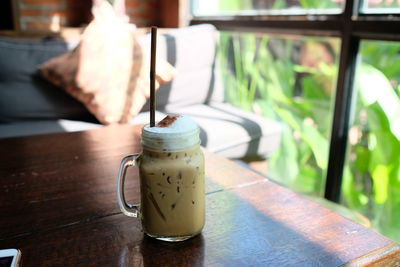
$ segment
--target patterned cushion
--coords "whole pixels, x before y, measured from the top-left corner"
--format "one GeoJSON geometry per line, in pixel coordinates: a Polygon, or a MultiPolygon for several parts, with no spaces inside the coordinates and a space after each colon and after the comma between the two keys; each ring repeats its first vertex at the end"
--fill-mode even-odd
{"type": "MultiPolygon", "coordinates": [[[[71,95],[83,103],[92,114],[103,124],[122,123],[128,122],[130,118],[138,113],[148,98],[149,87],[149,58],[135,39],[135,31],[132,26],[116,15],[112,7],[106,0],[94,11],[95,18],[84,31],[81,42],[76,49],[46,62],[39,67],[41,74],[49,81],[63,88],[71,95]]],[[[172,80],[174,68],[166,62],[157,59],[157,80],[158,84],[172,80]]]]}

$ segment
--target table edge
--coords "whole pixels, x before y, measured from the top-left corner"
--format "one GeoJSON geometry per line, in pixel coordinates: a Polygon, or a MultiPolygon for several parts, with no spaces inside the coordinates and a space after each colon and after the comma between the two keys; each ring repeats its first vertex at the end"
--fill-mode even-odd
{"type": "Polygon", "coordinates": [[[395,242],[393,242],[388,245],[382,248],[373,251],[369,253],[357,258],[350,261],[342,265],[347,267],[366,266],[376,266],[374,265],[383,266],[400,266],[400,245],[395,242]]]}

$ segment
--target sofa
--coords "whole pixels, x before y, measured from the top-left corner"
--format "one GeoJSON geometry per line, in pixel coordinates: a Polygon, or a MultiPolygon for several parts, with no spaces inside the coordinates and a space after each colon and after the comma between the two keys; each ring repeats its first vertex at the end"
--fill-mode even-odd
{"type": "MultiPolygon", "coordinates": [[[[176,74],[172,81],[162,85],[157,92],[157,105],[156,120],[161,120],[165,114],[170,113],[188,115],[200,125],[202,145],[211,151],[232,159],[255,159],[266,158],[274,152],[279,145],[281,134],[281,127],[279,123],[251,113],[243,111],[225,102],[224,95],[224,86],[218,71],[218,63],[216,59],[217,39],[217,30],[211,25],[198,25],[166,31],[158,36],[157,55],[165,59],[176,68],[176,74]]],[[[0,37],[0,138],[7,138],[61,132],[80,131],[103,127],[85,108],[82,104],[66,93],[63,89],[49,83],[38,74],[37,66],[51,58],[66,52],[76,46],[76,42],[67,42],[59,39],[49,38],[38,40],[25,40],[0,37]]],[[[131,119],[130,124],[144,124],[149,122],[149,103],[146,103],[139,114],[131,119]]],[[[142,47],[150,47],[150,34],[143,34],[137,38],[142,47]]]]}

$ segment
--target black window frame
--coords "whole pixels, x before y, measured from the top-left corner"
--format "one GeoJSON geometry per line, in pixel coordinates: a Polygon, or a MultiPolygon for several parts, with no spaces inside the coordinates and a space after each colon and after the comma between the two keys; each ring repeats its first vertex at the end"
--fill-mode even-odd
{"type": "Polygon", "coordinates": [[[209,23],[215,25],[218,30],[229,31],[279,33],[291,33],[296,35],[337,37],[341,39],[341,44],[334,110],[331,132],[329,155],[324,197],[329,200],[336,202],[340,201],[342,178],[346,155],[351,110],[354,91],[353,87],[357,57],[361,40],[400,41],[400,14],[396,13],[379,14],[361,13],[362,0],[346,0],[343,12],[339,14],[291,15],[233,16],[193,16],[190,21],[190,25],[209,23]]]}

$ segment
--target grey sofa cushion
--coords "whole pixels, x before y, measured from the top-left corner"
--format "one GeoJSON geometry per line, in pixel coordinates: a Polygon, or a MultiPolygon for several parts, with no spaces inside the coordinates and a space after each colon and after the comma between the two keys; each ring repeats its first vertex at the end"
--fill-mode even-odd
{"type": "Polygon", "coordinates": [[[64,90],[53,85],[41,78],[37,72],[37,65],[38,65],[53,57],[66,52],[68,48],[65,42],[53,40],[38,41],[30,40],[23,40],[4,38],[0,38],[0,122],[13,122],[22,120],[53,119],[74,119],[96,121],[85,108],[82,104],[67,94],[64,90]]]}
{"type": "MultiPolygon", "coordinates": [[[[224,94],[222,85],[216,74],[215,61],[217,31],[214,26],[206,24],[193,26],[168,31],[168,34],[160,34],[157,39],[157,55],[165,59],[176,68],[177,73],[172,81],[161,86],[158,91],[158,100],[157,105],[159,109],[181,107],[196,104],[202,104],[210,102],[222,102],[224,94]]],[[[143,47],[150,47],[150,36],[146,35],[139,38],[139,41],[143,47]]],[[[142,111],[148,111],[150,105],[146,104],[142,111]]]]}
{"type": "Polygon", "coordinates": [[[63,132],[70,132],[88,130],[97,128],[102,126],[100,124],[80,121],[68,120],[36,120],[34,121],[24,121],[2,124],[0,124],[0,138],[14,137],[35,135],[42,134],[54,133],[63,132]]]}
{"type": "MultiPolygon", "coordinates": [[[[173,113],[187,115],[196,121],[201,129],[201,136],[202,145],[211,151],[232,159],[246,158],[250,159],[267,158],[276,150],[280,142],[281,132],[281,128],[280,124],[274,121],[266,119],[260,116],[246,112],[225,103],[205,105],[201,104],[178,108],[170,108],[163,112],[159,112],[155,115],[157,121],[161,120],[166,113],[173,113]]],[[[149,121],[149,112],[142,112],[130,122],[136,124],[147,124],[149,121]]]]}
{"type": "Polygon", "coordinates": [[[170,112],[188,115],[194,119],[199,125],[202,131],[201,135],[202,145],[208,148],[212,151],[229,158],[244,158],[249,157],[253,159],[258,157],[263,158],[269,157],[277,148],[280,142],[281,130],[280,124],[276,122],[251,113],[246,112],[225,103],[218,103],[209,105],[195,105],[188,107],[174,109],[170,112]]]}
{"type": "MultiPolygon", "coordinates": [[[[202,145],[211,151],[232,159],[245,158],[251,159],[260,158],[267,158],[275,151],[279,144],[280,140],[281,128],[279,123],[264,118],[253,114],[242,111],[228,104],[222,104],[203,105],[199,104],[181,108],[177,108],[162,112],[156,111],[156,121],[160,121],[168,113],[174,113],[188,115],[198,123],[201,129],[201,135],[202,145]]],[[[101,126],[100,124],[68,120],[39,120],[35,121],[16,122],[5,124],[0,124],[0,138],[19,136],[25,136],[48,133],[79,131],[93,129],[101,126]]],[[[142,112],[132,119],[131,124],[145,124],[149,123],[149,112],[142,112]]]]}

